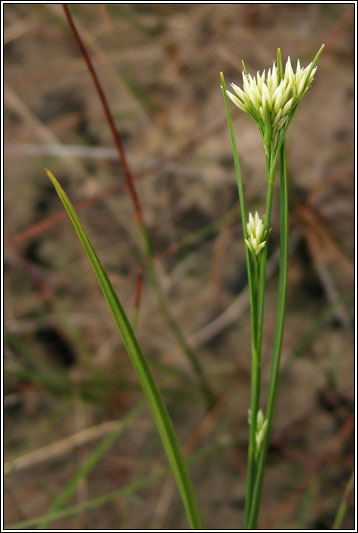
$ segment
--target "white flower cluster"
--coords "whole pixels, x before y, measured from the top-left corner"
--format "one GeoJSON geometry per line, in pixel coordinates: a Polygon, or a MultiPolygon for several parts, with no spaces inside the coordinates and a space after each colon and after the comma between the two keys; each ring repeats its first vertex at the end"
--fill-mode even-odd
{"type": "Polygon", "coordinates": [[[288,119],[300,100],[312,83],[317,67],[312,67],[312,61],[307,67],[302,68],[298,59],[295,73],[292,67],[290,58],[288,57],[283,75],[281,80],[279,80],[278,70],[274,62],[272,69],[268,69],[267,76],[264,70],[261,75],[258,71],[256,78],[244,72],[242,73],[243,79],[243,89],[232,83],[231,85],[236,94],[227,91],[228,96],[239,108],[251,116],[256,123],[264,130],[264,126],[267,120],[271,121],[272,129],[274,135],[287,124],[288,119]]]}
{"type": "Polygon", "coordinates": [[[259,216],[256,211],[254,218],[250,212],[249,215],[249,221],[247,224],[248,239],[244,239],[249,249],[253,254],[258,255],[265,245],[266,241],[264,238],[264,227],[262,219],[259,216]]]}

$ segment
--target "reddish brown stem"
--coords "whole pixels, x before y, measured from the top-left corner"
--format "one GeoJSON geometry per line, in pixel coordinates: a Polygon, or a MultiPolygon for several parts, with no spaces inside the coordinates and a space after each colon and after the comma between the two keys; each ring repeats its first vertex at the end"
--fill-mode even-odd
{"type": "Polygon", "coordinates": [[[141,268],[140,267],[137,271],[136,283],[135,296],[134,308],[137,312],[139,311],[142,293],[143,279],[143,269],[141,268]]]}
{"type": "Polygon", "coordinates": [[[135,190],[133,177],[128,165],[120,135],[116,128],[113,117],[111,112],[104,92],[88,54],[66,4],[62,4],[65,14],[89,71],[96,88],[105,113],[120,160],[121,167],[134,209],[137,222],[152,282],[155,289],[160,307],[168,323],[184,353],[185,353],[192,367],[200,382],[200,385],[210,408],[214,401],[214,396],[208,383],[200,363],[196,355],[187,343],[182,333],[171,314],[165,302],[155,270],[153,262],[153,257],[148,236],[144,222],[140,202],[135,190]]]}
{"type": "Polygon", "coordinates": [[[111,131],[114,143],[118,153],[120,164],[134,209],[137,222],[140,229],[143,230],[144,226],[142,210],[140,203],[134,184],[134,180],[128,164],[120,134],[116,127],[114,119],[108,104],[108,102],[101,84],[91,60],[82,40],[76,27],[68,7],[66,4],[62,4],[64,12],[87,67],[94,83],[99,97],[111,131]]]}

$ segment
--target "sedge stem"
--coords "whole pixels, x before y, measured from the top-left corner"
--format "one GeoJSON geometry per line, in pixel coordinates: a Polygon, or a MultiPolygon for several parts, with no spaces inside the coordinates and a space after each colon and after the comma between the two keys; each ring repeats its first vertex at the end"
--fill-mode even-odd
{"type": "Polygon", "coordinates": [[[248,524],[248,529],[255,529],[259,512],[266,461],[273,416],[278,385],[278,379],[281,353],[286,305],[287,279],[288,251],[288,202],[287,179],[286,156],[285,144],[283,141],[280,151],[280,266],[278,290],[278,305],[275,332],[272,362],[267,405],[266,416],[267,425],[259,457],[254,489],[252,497],[251,508],[248,524]]]}
{"type": "MultiPolygon", "coordinates": [[[[251,418],[248,455],[248,464],[245,501],[245,513],[248,517],[249,510],[251,506],[251,498],[254,485],[255,474],[256,430],[257,407],[259,396],[256,391],[259,391],[260,375],[259,361],[256,349],[257,331],[257,299],[254,280],[254,274],[252,264],[250,260],[250,252],[246,244],[245,250],[250,299],[251,319],[251,350],[252,354],[251,365],[252,369],[251,374],[251,418]]],[[[229,130],[233,153],[238,190],[244,240],[248,238],[246,220],[247,222],[244,198],[243,187],[239,158],[229,105],[223,73],[220,75],[229,130]]]]}

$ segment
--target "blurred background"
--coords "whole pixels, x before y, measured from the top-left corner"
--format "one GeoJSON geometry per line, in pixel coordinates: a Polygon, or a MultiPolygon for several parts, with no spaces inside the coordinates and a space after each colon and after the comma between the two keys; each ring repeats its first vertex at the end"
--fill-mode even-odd
{"type": "MultiPolygon", "coordinates": [[[[165,299],[188,344],[196,352],[218,401],[209,412],[193,372],[161,312],[146,269],[134,214],[101,105],[59,4],[8,4],[4,6],[5,114],[5,518],[7,527],[72,529],[187,528],[187,522],[158,437],[118,333],[78,239],[43,168],[50,168],[67,192],[130,317],[138,311],[137,334],[159,384],[187,456],[207,528],[238,529],[242,524],[246,469],[250,372],[250,319],[244,251],[232,154],[219,78],[222,70],[227,83],[241,84],[241,58],[251,73],[270,67],[280,46],[283,57],[308,65],[322,43],[326,43],[313,85],[302,101],[287,136],[290,195],[290,254],[286,327],[282,358],[282,370],[259,525],[263,529],[330,529],[353,467],[354,437],[353,261],[354,243],[354,5],[349,3],[303,4],[70,4],[70,9],[104,87],[133,172],[165,299]]],[[[264,213],[266,187],[264,154],[257,128],[239,109],[232,107],[248,208],[264,213]]],[[[275,196],[270,247],[263,352],[263,399],[267,391],[276,307],[279,233],[278,202],[275,196]]],[[[343,527],[353,528],[353,495],[347,495],[348,510],[343,527]]]]}

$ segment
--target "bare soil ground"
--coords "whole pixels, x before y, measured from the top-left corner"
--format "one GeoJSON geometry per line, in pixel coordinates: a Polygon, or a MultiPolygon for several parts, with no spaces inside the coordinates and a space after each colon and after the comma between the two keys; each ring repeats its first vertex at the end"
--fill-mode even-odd
{"type": "MultiPolygon", "coordinates": [[[[157,378],[186,452],[206,451],[190,465],[206,526],[212,529],[239,529],[242,523],[245,482],[250,372],[250,326],[244,256],[234,169],[218,73],[223,70],[227,82],[241,83],[241,58],[251,73],[270,67],[279,46],[283,55],[308,64],[322,43],[326,44],[314,82],[301,104],[288,134],[291,247],[286,327],[283,348],[281,380],[259,525],[263,529],[330,529],[354,464],[354,348],[353,344],[354,234],[354,6],[350,4],[95,4],[71,5],[71,10],[103,83],[129,158],[155,255],[162,288],[173,315],[203,364],[219,402],[208,414],[190,368],[159,309],[148,276],[144,273],[137,334],[157,378]]],[[[81,219],[130,316],[134,310],[138,273],[144,264],[135,219],[101,106],[59,4],[5,4],[5,23],[5,364],[5,526],[21,522],[19,528],[37,528],[54,503],[62,510],[80,506],[46,525],[51,529],[185,529],[188,525],[171,475],[143,483],[143,479],[167,464],[148,411],[143,407],[93,467],[73,477],[142,396],[118,334],[77,238],[43,169],[51,168],[76,206],[81,219]],[[112,493],[127,486],[126,492],[112,493]]],[[[233,109],[247,202],[251,209],[263,213],[266,189],[264,156],[257,128],[240,110],[233,109]]],[[[276,303],[279,224],[276,200],[273,215],[263,354],[263,398],[267,391],[276,303]]],[[[353,529],[353,502],[350,496],[344,528],[353,529]]]]}

